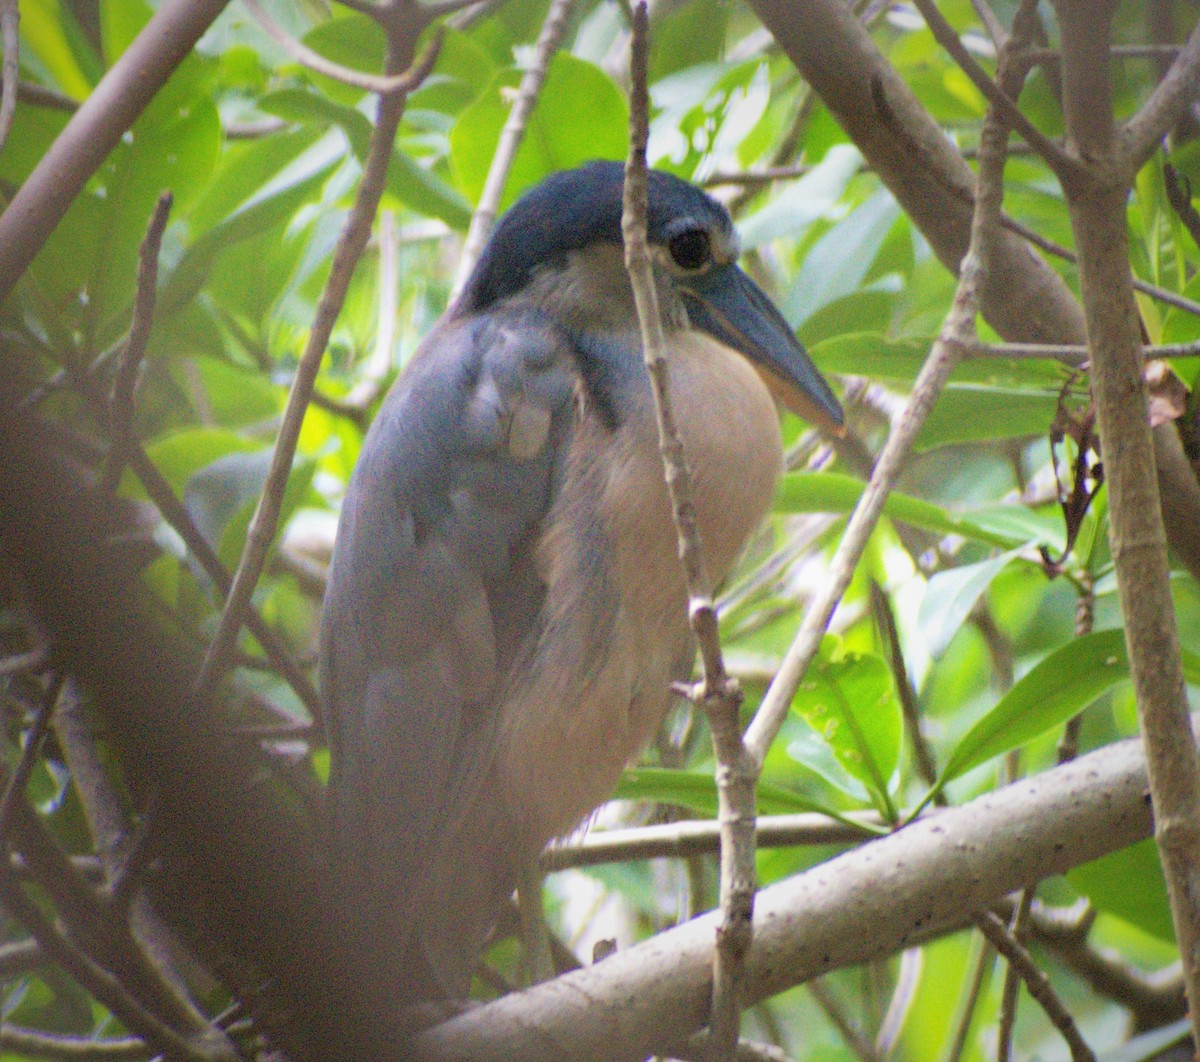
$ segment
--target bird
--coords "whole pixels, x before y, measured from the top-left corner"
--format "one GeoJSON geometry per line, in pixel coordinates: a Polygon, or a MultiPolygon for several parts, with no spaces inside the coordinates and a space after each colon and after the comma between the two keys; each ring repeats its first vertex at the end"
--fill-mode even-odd
{"type": "MultiPolygon", "coordinates": [[[[368,431],[343,500],[322,616],[319,661],[330,755],[329,816],[334,860],[398,990],[409,1001],[465,999],[484,944],[520,873],[550,841],[569,835],[610,797],[625,766],[649,743],[671,703],[671,684],[690,675],[695,650],[635,304],[622,256],[622,164],[596,161],[551,175],[520,197],[499,220],[466,284],[399,374],[368,431]]],[[[707,566],[714,580],[723,580],[767,512],[783,465],[777,398],[822,428],[840,430],[843,408],[774,304],[737,264],[739,241],[727,209],[696,186],[663,170],[648,173],[647,238],[666,336],[666,385],[684,445],[707,566]]]]}

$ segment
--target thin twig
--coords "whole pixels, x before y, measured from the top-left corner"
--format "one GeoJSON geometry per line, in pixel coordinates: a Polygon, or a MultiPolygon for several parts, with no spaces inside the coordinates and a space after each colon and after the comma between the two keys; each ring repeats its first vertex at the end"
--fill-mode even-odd
{"type": "Polygon", "coordinates": [[[827,570],[825,582],[810,606],[794,639],[745,736],[746,746],[756,763],[762,765],[773,740],[788,713],[793,696],[818,649],[822,637],[836,607],[847,587],[917,434],[961,356],[962,340],[970,336],[975,317],[979,271],[975,258],[970,253],[963,261],[963,270],[952,309],[916,381],[906,407],[896,421],[827,570]]]}
{"type": "Polygon", "coordinates": [[[1088,944],[1088,936],[1095,919],[1095,909],[1084,903],[1081,911],[1065,912],[1045,908],[1035,902],[1030,914],[1029,929],[1034,938],[1094,991],[1128,1009],[1133,1016],[1135,1026],[1140,1029],[1154,1028],[1182,1018],[1188,1009],[1179,963],[1147,975],[1117,954],[1102,951],[1088,944]]]}
{"type": "Polygon", "coordinates": [[[0,1027],[0,1049],[20,1056],[66,1062],[106,1062],[110,1060],[133,1060],[150,1059],[155,1052],[139,1037],[97,1039],[91,1036],[77,1036],[65,1034],[54,1034],[4,1023],[0,1027]]]}
{"type": "Polygon", "coordinates": [[[950,55],[988,101],[990,108],[996,110],[1009,127],[1025,140],[1061,178],[1068,178],[1078,170],[1078,161],[1053,140],[1041,132],[1020,110],[1013,97],[1007,93],[987,74],[962,43],[957,34],[931,0],[913,0],[935,38],[950,55]]]}
{"type": "Polygon", "coordinates": [[[118,980],[98,965],[57,929],[39,907],[29,899],[7,865],[0,863],[0,901],[9,915],[24,925],[48,955],[56,961],[130,1030],[169,1058],[184,1060],[208,1060],[208,1055],[195,1047],[148,1011],[124,989],[118,980]]]}
{"type": "MultiPolygon", "coordinates": [[[[215,550],[201,532],[165,477],[158,469],[136,437],[130,436],[125,441],[124,459],[167,524],[175,530],[223,597],[227,598],[234,580],[215,550]]],[[[245,610],[245,624],[317,724],[322,726],[323,708],[319,692],[284,644],[279,635],[268,625],[255,605],[251,602],[245,610]]],[[[106,415],[109,408],[108,400],[90,375],[73,375],[73,382],[100,417],[106,415]]]]}
{"type": "Polygon", "coordinates": [[[72,113],[79,108],[79,102],[75,99],[36,83],[20,80],[17,87],[18,100],[35,106],[72,113]]]}
{"type": "Polygon", "coordinates": [[[309,48],[293,37],[253,0],[242,0],[243,6],[264,31],[280,46],[289,57],[310,70],[349,86],[377,94],[408,93],[419,84],[423,77],[415,68],[393,76],[379,76],[352,69],[330,60],[309,48]]]}
{"type": "Polygon", "coordinates": [[[1038,967],[1029,953],[1009,932],[1003,921],[990,911],[983,911],[977,919],[976,924],[987,940],[1008,962],[1017,972],[1033,999],[1037,1002],[1068,1045],[1073,1062],[1095,1062],[1096,1056],[1082,1038],[1074,1019],[1053,990],[1044,972],[1038,967]]]}
{"type": "Polygon", "coordinates": [[[473,214],[462,252],[451,299],[456,298],[463,289],[491,234],[511,169],[547,74],[550,62],[560,43],[572,5],[574,0],[553,0],[539,34],[533,61],[522,77],[517,93],[501,132],[479,202],[473,214]]]}
{"type": "MultiPolygon", "coordinates": [[[[903,143],[906,151],[926,163],[923,172],[956,198],[973,207],[974,193],[970,186],[958,181],[912,136],[892,109],[881,90],[874,93],[874,104],[897,140],[903,143]]],[[[1005,229],[1019,236],[1027,242],[1048,254],[1074,264],[1078,264],[1078,256],[1070,249],[1043,236],[1034,229],[1002,212],[998,223],[1005,229]]],[[[1135,289],[1155,299],[1200,317],[1200,303],[1162,287],[1134,277],[1132,281],[1135,289]]]]}
{"type": "Polygon", "coordinates": [[[701,182],[703,187],[709,188],[727,185],[756,186],[777,181],[797,179],[810,172],[812,167],[808,165],[794,165],[792,166],[771,166],[758,170],[729,173],[716,173],[701,182]]]}
{"type": "MultiPolygon", "coordinates": [[[[11,831],[13,845],[20,850],[23,868],[10,861],[5,864],[19,890],[18,875],[30,878],[40,887],[68,929],[72,942],[108,969],[120,971],[122,988],[158,1019],[192,1035],[197,1048],[203,1041],[220,1056],[228,1053],[227,1045],[186,998],[186,993],[168,979],[135,939],[121,912],[108,903],[93,888],[74,859],[69,859],[51,836],[43,819],[35,813],[19,793],[12,804],[11,831]]],[[[63,706],[69,705],[70,684],[64,689],[63,706]]],[[[58,961],[59,956],[47,948],[48,956],[58,961]]],[[[6,781],[7,772],[0,769],[0,781],[6,781]]],[[[31,924],[29,930],[41,941],[31,924]]]]}
{"type": "MultiPolygon", "coordinates": [[[[83,809],[94,848],[100,856],[109,895],[114,894],[118,875],[126,863],[122,850],[128,847],[129,825],[102,763],[95,739],[88,725],[81,698],[73,680],[69,680],[60,701],[60,707],[55,719],[55,731],[83,809]]],[[[130,923],[137,945],[142,949],[147,961],[159,974],[158,987],[172,997],[174,1014],[195,1032],[217,1035],[190,999],[183,981],[175,970],[170,933],[144,896],[128,897],[130,923]]]]}
{"type": "MultiPolygon", "coordinates": [[[[1021,980],[1021,976],[1012,962],[1008,962],[1006,966],[997,1031],[997,1062],[1010,1062],[1021,980]]],[[[1023,943],[1033,897],[1033,889],[1022,889],[1016,909],[1013,913],[1009,929],[1012,939],[1018,943],[1023,943]]]]}
{"type": "Polygon", "coordinates": [[[18,0],[0,0],[0,151],[2,151],[12,126],[18,97],[19,53],[19,9],[18,0]]]}
{"type": "MultiPolygon", "coordinates": [[[[640,859],[669,858],[687,858],[718,853],[720,848],[720,825],[714,820],[687,820],[633,828],[593,831],[577,841],[561,843],[548,848],[540,856],[540,865],[545,873],[567,869],[640,859]]],[[[879,835],[886,827],[883,818],[876,812],[850,813],[839,819],[817,813],[758,816],[756,820],[756,843],[758,848],[855,844],[879,835]]]]}
{"type": "MultiPolygon", "coordinates": [[[[261,498],[249,526],[243,551],[221,618],[195,683],[198,691],[209,691],[223,675],[278,524],[282,503],[304,416],[330,335],[345,298],[354,269],[366,245],[374,215],[383,192],[394,141],[407,99],[406,87],[418,85],[433,67],[442,41],[439,34],[402,79],[404,87],[380,97],[376,123],[355,203],[338,241],[330,271],[304,351],[298,364],[261,498]]],[[[389,37],[389,68],[399,65],[411,43],[398,32],[389,37]]]]}
{"type": "Polygon", "coordinates": [[[168,190],[160,196],[152,213],[139,253],[135,299],[129,333],[119,356],[109,407],[109,427],[112,444],[102,479],[102,489],[113,491],[119,482],[130,444],[135,437],[133,427],[135,390],[138,375],[150,338],[157,292],[158,260],[163,236],[173,201],[172,195],[168,190]]]}
{"type": "Polygon", "coordinates": [[[647,85],[648,14],[645,0],[634,7],[631,41],[631,148],[626,166],[622,225],[626,266],[634,292],[646,367],[652,385],[661,454],[687,587],[689,620],[698,641],[703,665],[703,680],[689,695],[708,715],[717,762],[718,818],[722,834],[720,869],[720,919],[713,962],[713,992],[709,1024],[715,1059],[734,1059],[740,1023],[740,996],[746,956],[750,946],[756,877],[754,860],[756,767],[748,758],[740,734],[739,711],[742,699],[740,686],[726,674],[719,639],[718,626],[683,443],[674,419],[668,388],[665,337],[647,241],[647,175],[646,150],[649,128],[649,101],[647,85]]]}
{"type": "Polygon", "coordinates": [[[11,830],[15,804],[22,799],[63,686],[64,676],[59,672],[53,676],[38,708],[26,737],[19,761],[9,780],[0,805],[0,850],[4,847],[11,830]]]}
{"type": "Polygon", "coordinates": [[[0,981],[7,981],[45,965],[49,961],[36,940],[32,938],[0,945],[0,981]]]}
{"type": "Polygon", "coordinates": [[[44,647],[38,647],[30,651],[0,658],[0,678],[25,672],[36,673],[45,668],[51,658],[48,649],[44,647]]]}

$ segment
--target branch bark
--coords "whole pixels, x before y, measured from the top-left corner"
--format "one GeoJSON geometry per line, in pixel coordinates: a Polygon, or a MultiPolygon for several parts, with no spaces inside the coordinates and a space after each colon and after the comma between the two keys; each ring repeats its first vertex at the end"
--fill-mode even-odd
{"type": "MultiPolygon", "coordinates": [[[[970,924],[977,911],[1013,891],[1150,836],[1144,755],[1138,742],[1126,740],[921,821],[759,892],[756,903],[756,938],[747,962],[746,1006],[823,973],[883,956],[970,924]]],[[[715,914],[708,914],[585,969],[477,1009],[427,1032],[418,1046],[420,1059],[532,1062],[641,1059],[662,1044],[680,1041],[703,1024],[707,1013],[715,914]]]]}
{"type": "Polygon", "coordinates": [[[740,732],[741,687],[726,672],[720,642],[717,617],[683,441],[675,422],[668,385],[665,336],[647,240],[647,144],[649,133],[649,99],[647,83],[649,16],[645,0],[634,8],[631,41],[631,148],[625,171],[622,225],[626,267],[633,287],[646,367],[652,387],[660,449],[686,583],[689,619],[703,660],[703,678],[698,687],[686,691],[708,716],[714,746],[720,834],[720,919],[713,956],[712,1002],[709,1023],[714,1062],[735,1059],[740,1025],[740,999],[746,959],[751,943],[756,878],[755,855],[755,804],[758,767],[749,754],[740,732]]]}
{"type": "Polygon", "coordinates": [[[5,300],[85,184],[227,4],[229,0],[172,0],[161,7],[78,109],[0,216],[0,304],[5,300]]]}
{"type": "Polygon", "coordinates": [[[1107,59],[1114,4],[1060,0],[1055,4],[1061,30],[1064,107],[1069,144],[1087,166],[1078,179],[1064,183],[1080,260],[1080,276],[1092,355],[1091,382],[1109,492],[1110,539],[1154,806],[1158,847],[1167,883],[1196,1038],[1200,1043],[1200,759],[1187,721],[1187,698],[1169,577],[1169,567],[1140,355],[1141,326],[1130,279],[1125,201],[1136,160],[1127,153],[1115,125],[1107,59]]]}

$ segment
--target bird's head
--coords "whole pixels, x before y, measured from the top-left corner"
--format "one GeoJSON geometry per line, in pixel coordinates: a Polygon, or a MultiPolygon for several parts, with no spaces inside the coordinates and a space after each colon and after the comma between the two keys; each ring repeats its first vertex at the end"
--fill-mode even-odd
{"type": "MultiPolygon", "coordinates": [[[[726,208],[697,187],[664,171],[649,171],[647,233],[666,325],[698,328],[747,357],[783,404],[815,424],[840,433],[844,416],[840,404],[771,300],[735,263],[741,248],[726,208]]],[[[530,298],[565,323],[580,328],[621,328],[634,320],[631,293],[623,262],[621,225],[624,171],[620,162],[599,161],[553,175],[523,195],[501,219],[457,303],[454,313],[473,313],[510,298],[530,298]]]]}

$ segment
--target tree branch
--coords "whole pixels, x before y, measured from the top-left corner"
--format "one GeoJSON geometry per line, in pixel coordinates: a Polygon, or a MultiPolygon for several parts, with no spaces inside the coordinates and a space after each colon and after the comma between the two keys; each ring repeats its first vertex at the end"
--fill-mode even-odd
{"type": "Polygon", "coordinates": [[[284,51],[287,55],[306,68],[351,87],[379,94],[389,94],[397,92],[409,93],[418,85],[425,75],[415,68],[396,75],[381,77],[347,67],[328,59],[291,36],[260,7],[256,0],[242,0],[242,4],[251,16],[260,26],[284,51]]]}
{"type": "MultiPolygon", "coordinates": [[[[969,924],[977,911],[1015,890],[1150,836],[1144,755],[1137,740],[1119,742],[868,843],[800,875],[761,890],[756,900],[756,942],[748,957],[745,1005],[824,973],[886,955],[969,924]]],[[[511,1062],[568,1062],[602,1057],[613,1061],[642,1059],[659,1045],[681,1040],[704,1023],[708,1008],[713,937],[718,915],[700,917],[585,969],[471,1011],[426,1033],[420,1044],[419,1058],[511,1062]]]]}
{"type": "Polygon", "coordinates": [[[1096,1062],[1096,1056],[1083,1039],[1073,1018],[1051,987],[1048,979],[1029,954],[1008,931],[1003,922],[993,912],[985,911],[978,918],[976,924],[992,946],[1007,960],[1011,969],[1015,969],[1029,991],[1066,1042],[1071,1053],[1072,1062],[1096,1062]]]}
{"type": "Polygon", "coordinates": [[[81,105],[0,216],[0,304],[5,300],[85,184],[227,4],[229,0],[167,0],[81,105]]]}
{"type": "Polygon", "coordinates": [[[1186,44],[1176,57],[1167,74],[1146,102],[1125,124],[1118,133],[1131,178],[1157,148],[1163,139],[1176,125],[1188,106],[1200,96],[1200,22],[1193,29],[1186,44]]]}
{"type": "Polygon", "coordinates": [[[0,151],[2,151],[12,127],[18,96],[19,56],[19,8],[17,0],[0,0],[0,151]]]}
{"type": "MultiPolygon", "coordinates": [[[[542,853],[540,864],[545,873],[613,862],[669,857],[682,858],[719,853],[720,846],[720,825],[714,820],[684,821],[632,828],[592,831],[577,841],[553,845],[542,853]]],[[[849,813],[841,820],[815,813],[802,813],[787,815],[761,815],[756,818],[756,844],[759,848],[819,845],[855,844],[880,834],[885,827],[883,820],[876,812],[849,813]]]]}
{"type": "Polygon", "coordinates": [[[1080,262],[1080,276],[1092,355],[1091,381],[1109,494],[1110,538],[1132,675],[1149,772],[1159,850],[1168,889],[1195,1032],[1200,1041],[1200,758],[1188,724],[1187,698],[1169,579],[1168,557],[1140,355],[1141,325],[1130,281],[1125,200],[1136,160],[1115,130],[1107,57],[1115,0],[1056,0],[1063,44],[1062,65],[1066,123],[1070,141],[1086,164],[1083,178],[1065,186],[1080,262]]]}
{"type": "Polygon", "coordinates": [[[648,11],[644,0],[634,7],[631,42],[631,148],[625,171],[622,226],[626,266],[635,296],[646,368],[652,385],[660,449],[686,583],[689,618],[703,661],[703,679],[697,688],[685,691],[708,715],[717,764],[718,818],[721,834],[720,879],[720,920],[714,957],[710,1028],[714,1057],[722,1062],[735,1058],[740,1024],[740,995],[746,957],[751,945],[755,887],[755,787],[758,771],[740,738],[741,686],[727,675],[721,650],[717,618],[683,442],[675,422],[668,385],[665,338],[652,265],[647,245],[647,144],[649,132],[648,61],[648,11]]]}
{"type": "Polygon", "coordinates": [[[1016,104],[1015,99],[991,78],[987,74],[962,43],[957,34],[931,0],[913,0],[935,38],[955,61],[1005,123],[1028,143],[1061,179],[1067,180],[1078,164],[1075,159],[1033,125],[1016,104]]]}

